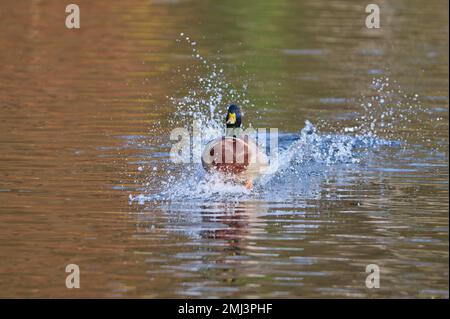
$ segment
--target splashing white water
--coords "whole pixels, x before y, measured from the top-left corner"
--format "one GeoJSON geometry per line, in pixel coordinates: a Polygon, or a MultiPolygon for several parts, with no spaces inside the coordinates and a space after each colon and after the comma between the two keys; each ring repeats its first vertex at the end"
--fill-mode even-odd
{"type": "Polygon", "coordinates": [[[249,191],[241,184],[226,180],[219,174],[206,173],[199,163],[181,166],[176,174],[169,174],[165,175],[166,181],[161,182],[161,191],[157,193],[129,197],[131,201],[145,202],[147,200],[178,200],[199,198],[203,199],[220,200],[231,198],[236,199],[242,197],[247,197],[253,194],[261,195],[265,187],[275,180],[290,180],[294,178],[301,179],[304,173],[305,166],[316,164],[327,166],[338,164],[358,164],[369,149],[374,149],[381,146],[390,146],[399,144],[367,135],[361,136],[334,134],[320,134],[311,122],[306,121],[305,126],[298,134],[285,135],[290,138],[290,142],[280,144],[279,153],[279,165],[277,170],[271,174],[263,175],[255,180],[255,191],[249,191]]]}
{"type": "Polygon", "coordinates": [[[246,109],[256,107],[246,96],[247,83],[243,83],[241,88],[236,88],[227,81],[224,70],[215,63],[209,61],[196,49],[197,43],[182,33],[176,42],[182,43],[185,42],[190,45],[191,55],[199,64],[188,66],[182,76],[193,75],[192,69],[196,69],[198,73],[207,75],[196,75],[194,79],[195,84],[191,87],[187,88],[188,94],[182,93],[182,97],[173,96],[168,98],[175,107],[176,111],[173,118],[169,122],[173,127],[180,126],[185,126],[192,123],[187,122],[195,118],[205,130],[203,133],[206,137],[211,139],[218,136],[223,132],[224,104],[238,103],[243,108],[243,116],[246,109]]]}

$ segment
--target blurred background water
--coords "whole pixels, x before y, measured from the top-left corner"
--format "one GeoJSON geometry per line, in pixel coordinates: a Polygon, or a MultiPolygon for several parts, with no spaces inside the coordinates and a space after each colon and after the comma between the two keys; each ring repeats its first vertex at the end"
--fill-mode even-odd
{"type": "MultiPolygon", "coordinates": [[[[81,10],[81,29],[72,31],[65,27],[65,2],[53,0],[3,1],[0,6],[0,297],[245,297],[308,298],[371,297],[448,298],[448,1],[377,1],[381,9],[381,29],[365,28],[365,3],[356,0],[336,1],[252,0],[244,1],[178,0],[76,1],[81,10]],[[266,180],[257,182],[254,192],[209,181],[198,165],[181,166],[171,163],[169,133],[173,128],[191,123],[193,118],[202,118],[206,130],[217,127],[228,102],[243,106],[246,125],[278,128],[285,168],[266,180]],[[65,266],[71,262],[81,266],[81,289],[65,288],[65,266]],[[367,290],[365,266],[374,263],[381,267],[381,288],[367,290]],[[311,127],[316,131],[311,135],[301,135],[311,127]]],[[[211,129],[204,137],[209,138],[218,132],[211,129]]]]}

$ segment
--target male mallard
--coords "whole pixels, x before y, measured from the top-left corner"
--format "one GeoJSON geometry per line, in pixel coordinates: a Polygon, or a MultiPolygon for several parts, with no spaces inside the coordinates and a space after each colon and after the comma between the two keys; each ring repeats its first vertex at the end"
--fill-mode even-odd
{"type": "Polygon", "coordinates": [[[233,104],[229,106],[225,121],[226,127],[226,132],[225,136],[220,137],[208,143],[203,152],[202,157],[202,163],[205,170],[209,171],[214,170],[225,174],[225,175],[245,184],[246,189],[253,189],[253,179],[264,172],[268,167],[268,160],[266,155],[260,151],[256,143],[247,135],[243,135],[241,126],[242,121],[240,108],[233,104]]]}

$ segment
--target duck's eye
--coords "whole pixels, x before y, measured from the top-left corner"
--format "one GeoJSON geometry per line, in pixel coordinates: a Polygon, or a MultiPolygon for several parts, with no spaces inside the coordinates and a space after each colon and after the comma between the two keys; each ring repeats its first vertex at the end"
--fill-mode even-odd
{"type": "Polygon", "coordinates": [[[236,122],[236,114],[234,113],[228,113],[228,117],[227,124],[235,124],[236,122]]]}

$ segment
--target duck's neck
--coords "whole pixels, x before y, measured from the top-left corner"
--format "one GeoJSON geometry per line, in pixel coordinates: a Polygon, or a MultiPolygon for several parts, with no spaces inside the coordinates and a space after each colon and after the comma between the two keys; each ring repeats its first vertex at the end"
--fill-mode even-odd
{"type": "Polygon", "coordinates": [[[242,132],[242,128],[238,127],[226,127],[225,130],[225,136],[235,137],[239,137],[240,136],[242,132]]]}

